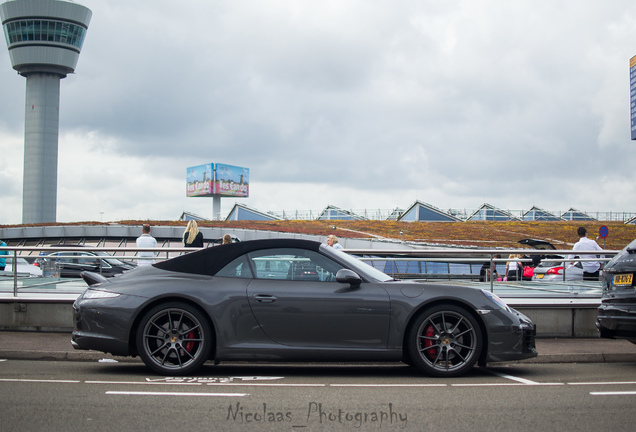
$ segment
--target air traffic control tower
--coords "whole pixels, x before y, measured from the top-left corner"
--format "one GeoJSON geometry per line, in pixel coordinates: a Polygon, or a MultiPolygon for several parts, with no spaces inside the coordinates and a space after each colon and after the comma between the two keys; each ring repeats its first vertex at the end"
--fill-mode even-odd
{"type": "Polygon", "coordinates": [[[26,94],[23,199],[23,223],[43,223],[56,222],[59,114],[60,80],[74,72],[92,14],[89,9],[72,1],[56,0],[10,0],[0,5],[0,16],[13,68],[27,79],[26,94]]]}

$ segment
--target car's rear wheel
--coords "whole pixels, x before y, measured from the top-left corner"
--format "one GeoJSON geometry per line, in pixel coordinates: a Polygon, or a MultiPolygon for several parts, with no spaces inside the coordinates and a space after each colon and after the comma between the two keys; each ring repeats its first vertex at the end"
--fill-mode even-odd
{"type": "Polygon", "coordinates": [[[204,315],[196,308],[186,303],[172,302],[159,305],[153,308],[146,313],[140,322],[137,333],[136,340],[138,352],[144,363],[155,372],[165,375],[187,375],[197,370],[208,360],[213,344],[213,336],[210,324],[204,315]]]}
{"type": "Polygon", "coordinates": [[[408,348],[412,363],[423,372],[431,376],[444,377],[458,376],[465,373],[473,367],[479,358],[482,346],[482,333],[476,320],[466,309],[453,305],[438,305],[425,310],[417,317],[410,328],[407,338],[408,348]]]}

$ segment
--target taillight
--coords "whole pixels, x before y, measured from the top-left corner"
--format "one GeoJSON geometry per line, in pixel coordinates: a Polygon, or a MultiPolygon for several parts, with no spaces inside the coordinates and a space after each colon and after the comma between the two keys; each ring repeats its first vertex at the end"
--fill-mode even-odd
{"type": "Polygon", "coordinates": [[[551,267],[553,268],[549,268],[546,273],[548,274],[557,275],[562,275],[563,273],[563,267],[551,267]]]}

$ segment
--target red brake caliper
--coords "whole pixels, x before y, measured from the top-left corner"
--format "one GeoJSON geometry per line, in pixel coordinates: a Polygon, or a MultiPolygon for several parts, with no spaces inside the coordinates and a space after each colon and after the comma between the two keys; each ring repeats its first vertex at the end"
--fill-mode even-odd
{"type": "MultiPolygon", "coordinates": [[[[186,342],[184,345],[186,350],[189,352],[191,352],[194,347],[195,343],[193,342],[186,342]]],[[[195,335],[194,331],[190,331],[187,335],[186,339],[194,339],[195,335]]]]}
{"type": "Polygon", "coordinates": [[[427,349],[432,346],[433,346],[433,340],[428,338],[430,338],[431,338],[435,336],[434,326],[430,325],[426,328],[425,335],[427,337],[424,341],[425,352],[428,357],[433,360],[437,357],[437,349],[433,348],[434,349],[427,349]]]}

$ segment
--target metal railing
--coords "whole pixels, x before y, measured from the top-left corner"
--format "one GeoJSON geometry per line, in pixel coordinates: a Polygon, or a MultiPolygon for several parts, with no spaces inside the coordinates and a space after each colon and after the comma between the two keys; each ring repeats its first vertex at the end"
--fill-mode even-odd
{"type": "MultiPolygon", "coordinates": [[[[453,274],[450,270],[452,264],[467,264],[484,265],[487,261],[492,272],[496,265],[512,261],[525,263],[532,262],[533,255],[548,256],[547,261],[578,262],[593,261],[606,262],[619,252],[614,250],[592,251],[518,249],[435,249],[406,250],[352,249],[344,249],[347,253],[354,255],[369,263],[383,262],[392,264],[395,269],[400,269],[399,262],[413,262],[424,263],[425,269],[428,263],[446,263],[448,270],[446,274],[449,280],[453,279],[453,274]],[[510,255],[523,255],[529,258],[503,258],[510,255]],[[575,254],[580,257],[568,258],[575,254]],[[561,256],[562,258],[553,258],[553,256],[561,256]]],[[[133,247],[65,247],[61,250],[52,251],[50,247],[22,246],[7,246],[0,247],[0,251],[7,251],[11,254],[3,257],[14,257],[14,262],[12,274],[13,284],[13,295],[18,297],[18,285],[19,275],[16,257],[26,256],[31,252],[65,253],[70,252],[90,252],[94,251],[123,253],[123,255],[112,255],[111,258],[122,260],[163,260],[198,250],[194,248],[176,247],[141,248],[133,247]],[[139,252],[151,252],[156,256],[146,257],[138,256],[139,252]]],[[[420,279],[433,279],[440,280],[439,276],[431,277],[431,273],[426,272],[408,273],[407,277],[420,279]]],[[[73,256],[72,259],[85,260],[94,260],[98,258],[101,273],[102,258],[109,259],[109,256],[73,256]]],[[[55,256],[32,256],[28,257],[55,259],[55,256]]],[[[405,276],[398,272],[385,272],[393,276],[405,276]]],[[[494,290],[494,278],[490,278],[490,291],[494,290]]],[[[563,281],[566,281],[566,268],[563,268],[563,281]]],[[[433,273],[440,276],[445,273],[433,273]]],[[[474,274],[470,271],[471,279],[474,274]]]]}
{"type": "MultiPolygon", "coordinates": [[[[498,264],[504,264],[510,262],[533,263],[532,256],[546,257],[545,260],[549,262],[575,263],[582,262],[597,262],[606,263],[620,251],[615,250],[591,251],[516,249],[476,249],[470,250],[462,249],[412,250],[406,251],[384,250],[358,250],[346,249],[347,253],[361,257],[365,261],[372,262],[391,262],[396,269],[400,267],[399,262],[442,263],[449,264],[448,280],[459,279],[472,279],[479,276],[479,273],[471,273],[453,277],[454,273],[450,271],[450,264],[460,264],[479,265],[480,269],[487,261],[491,274],[498,264]],[[521,255],[529,258],[509,258],[510,255],[521,255]]],[[[440,280],[439,275],[432,278],[428,272],[407,273],[386,271],[386,266],[382,271],[392,276],[400,278],[404,277],[431,280],[429,279],[440,280]]],[[[567,267],[563,265],[562,281],[567,282],[567,267]]],[[[486,281],[490,283],[490,291],[494,290],[495,279],[491,277],[486,281]]]]}
{"type": "MultiPolygon", "coordinates": [[[[406,209],[401,209],[395,208],[391,209],[373,208],[366,209],[340,208],[339,210],[350,214],[354,216],[370,220],[394,220],[401,216],[405,213],[406,209]]],[[[297,209],[293,210],[277,210],[266,212],[281,219],[292,220],[318,220],[322,215],[324,220],[338,220],[341,216],[331,219],[323,215],[324,209],[320,210],[306,209],[297,209]]],[[[636,212],[620,211],[582,211],[580,212],[597,221],[616,221],[625,222],[632,219],[636,216],[636,212]]],[[[511,220],[539,221],[554,220],[538,215],[533,217],[526,214],[532,209],[495,209],[510,215],[511,220]]],[[[480,209],[462,208],[450,208],[448,209],[436,209],[443,213],[457,218],[463,221],[467,220],[480,209]]],[[[561,218],[566,214],[568,210],[544,210],[545,213],[559,220],[566,221],[590,221],[590,219],[573,219],[561,218]]],[[[482,220],[493,221],[504,221],[507,219],[502,220],[500,215],[495,219],[494,215],[489,215],[482,220]]]]}
{"type": "Polygon", "coordinates": [[[49,261],[58,261],[64,258],[69,258],[86,261],[97,261],[100,275],[103,270],[103,259],[115,259],[124,261],[133,260],[139,261],[146,260],[163,260],[197,250],[199,248],[172,247],[168,248],[108,247],[65,247],[57,249],[49,246],[6,246],[0,247],[0,251],[7,251],[9,255],[0,255],[0,257],[13,258],[11,275],[13,282],[13,295],[18,296],[18,280],[28,277],[18,271],[17,258],[21,258],[25,256],[35,260],[42,259],[49,261]],[[125,255],[112,255],[108,256],[104,255],[85,256],[73,255],[74,256],[62,255],[58,256],[53,254],[62,254],[76,252],[97,252],[123,252],[125,255]],[[139,252],[152,252],[156,256],[148,257],[143,257],[138,255],[139,252]],[[45,252],[45,255],[29,255],[30,252],[45,252]]]}

